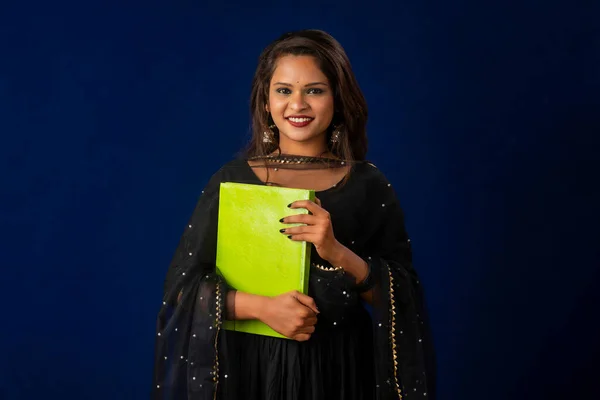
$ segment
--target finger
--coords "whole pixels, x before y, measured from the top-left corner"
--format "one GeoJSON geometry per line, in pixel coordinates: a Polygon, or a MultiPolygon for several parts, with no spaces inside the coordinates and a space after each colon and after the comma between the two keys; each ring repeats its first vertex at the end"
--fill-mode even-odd
{"type": "Polygon", "coordinates": [[[311,334],[315,332],[315,326],[313,325],[309,326],[305,326],[299,329],[298,329],[297,333],[299,334],[303,333],[304,334],[311,334]]]}
{"type": "Polygon", "coordinates": [[[319,205],[315,202],[308,200],[300,200],[290,204],[289,208],[295,209],[299,208],[303,208],[308,210],[309,211],[314,215],[322,214],[326,211],[319,205]]]}
{"type": "Polygon", "coordinates": [[[309,326],[314,326],[317,322],[318,320],[316,316],[311,316],[313,317],[309,317],[304,320],[304,326],[308,327],[309,326]]]}
{"type": "Polygon", "coordinates": [[[316,246],[320,246],[322,241],[322,237],[315,233],[301,233],[299,234],[292,234],[288,235],[288,238],[293,241],[300,242],[306,242],[314,244],[316,246]]]}
{"type": "Polygon", "coordinates": [[[303,333],[301,334],[294,335],[293,339],[297,341],[301,342],[309,340],[311,336],[310,334],[303,333]]]}
{"type": "Polygon", "coordinates": [[[315,202],[318,206],[322,208],[322,204],[320,200],[320,199],[315,197],[315,202]]]}
{"type": "Polygon", "coordinates": [[[298,227],[293,227],[280,229],[280,232],[284,234],[291,235],[296,235],[306,233],[314,233],[319,229],[313,226],[296,226],[298,227]]]}
{"type": "Polygon", "coordinates": [[[285,217],[280,220],[280,222],[287,224],[297,223],[311,225],[318,223],[319,219],[319,218],[313,215],[303,214],[298,214],[296,215],[292,215],[285,217]]]}
{"type": "Polygon", "coordinates": [[[318,314],[319,312],[315,302],[312,298],[299,292],[295,293],[295,297],[299,302],[313,311],[318,314]]]}

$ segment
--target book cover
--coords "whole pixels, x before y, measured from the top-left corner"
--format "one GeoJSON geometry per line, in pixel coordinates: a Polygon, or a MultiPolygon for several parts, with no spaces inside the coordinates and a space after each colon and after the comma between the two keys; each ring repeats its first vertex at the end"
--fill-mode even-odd
{"type": "MultiPolygon", "coordinates": [[[[280,219],[289,215],[309,213],[304,209],[290,209],[286,205],[299,200],[315,200],[315,192],[311,190],[297,189],[253,184],[231,183],[221,183],[219,204],[218,223],[216,270],[225,280],[230,287],[240,291],[263,296],[275,296],[295,289],[307,295],[311,243],[292,241],[280,232],[281,228],[295,225],[279,223],[280,219]]],[[[260,321],[254,320],[245,321],[223,321],[223,329],[283,338],[285,337],[260,321]]]]}

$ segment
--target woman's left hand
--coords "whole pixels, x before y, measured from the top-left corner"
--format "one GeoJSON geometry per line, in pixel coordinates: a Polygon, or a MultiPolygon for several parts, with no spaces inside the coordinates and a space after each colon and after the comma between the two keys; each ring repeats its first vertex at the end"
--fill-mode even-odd
{"type": "Polygon", "coordinates": [[[302,214],[289,216],[282,219],[281,222],[285,224],[306,224],[303,226],[293,227],[282,229],[280,232],[286,235],[292,240],[297,241],[304,241],[312,243],[320,257],[325,260],[330,262],[334,260],[341,247],[340,243],[335,239],[330,215],[326,210],[322,208],[320,200],[316,198],[316,202],[304,200],[294,202],[289,207],[293,209],[305,208],[312,214],[302,214]]]}

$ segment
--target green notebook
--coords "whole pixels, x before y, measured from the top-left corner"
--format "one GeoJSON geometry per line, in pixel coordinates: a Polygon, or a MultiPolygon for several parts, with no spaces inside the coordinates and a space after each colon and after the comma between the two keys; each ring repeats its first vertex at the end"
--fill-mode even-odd
{"type": "MultiPolygon", "coordinates": [[[[315,191],[252,184],[230,183],[221,183],[220,188],[218,223],[216,270],[226,281],[229,286],[240,291],[258,295],[273,296],[294,290],[307,294],[310,265],[310,243],[289,240],[286,235],[279,232],[281,228],[294,225],[283,224],[278,221],[285,216],[309,213],[304,209],[290,209],[286,205],[299,200],[315,200],[315,191]]],[[[224,329],[282,338],[284,337],[259,320],[246,320],[242,321],[223,321],[224,329]]]]}

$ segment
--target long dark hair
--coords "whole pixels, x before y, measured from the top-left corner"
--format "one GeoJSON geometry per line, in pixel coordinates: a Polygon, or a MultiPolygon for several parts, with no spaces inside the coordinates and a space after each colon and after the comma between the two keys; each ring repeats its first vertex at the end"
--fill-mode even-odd
{"type": "Polygon", "coordinates": [[[269,113],[264,109],[268,101],[270,82],[279,58],[286,55],[312,55],[334,90],[334,103],[335,111],[332,124],[327,133],[328,150],[337,157],[349,161],[366,159],[367,147],[366,125],[368,114],[366,101],[352,70],[350,62],[343,47],[329,34],[320,30],[302,30],[284,34],[265,48],[259,58],[258,65],[253,79],[250,106],[252,118],[252,137],[246,152],[249,157],[268,155],[278,148],[279,133],[277,128],[271,129],[275,137],[275,143],[264,143],[263,138],[265,130],[274,125],[269,113]],[[335,126],[342,126],[338,143],[331,144],[330,138],[335,126]]]}

